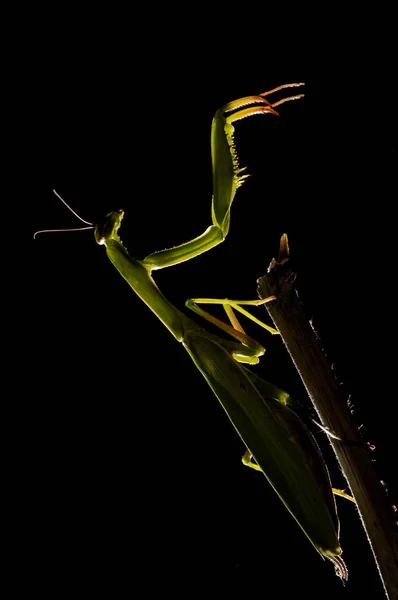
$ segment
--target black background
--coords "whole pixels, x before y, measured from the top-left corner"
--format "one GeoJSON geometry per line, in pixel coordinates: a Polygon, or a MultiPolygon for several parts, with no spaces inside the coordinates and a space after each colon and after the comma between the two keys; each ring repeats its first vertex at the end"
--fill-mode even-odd
{"type": "MultiPolygon", "coordinates": [[[[391,84],[375,66],[367,78],[353,68],[308,70],[308,63],[292,49],[286,60],[276,57],[259,38],[230,54],[210,47],[211,38],[190,39],[188,27],[180,38],[150,36],[140,44],[133,38],[140,28],[136,22],[132,33],[100,28],[76,41],[73,31],[50,34],[41,51],[26,56],[25,79],[29,102],[21,118],[27,156],[31,160],[24,179],[30,190],[30,234],[39,229],[80,226],[51,192],[54,187],[82,217],[94,222],[113,209],[126,210],[120,237],[135,258],[192,239],[210,224],[211,183],[210,126],[214,111],[228,101],[293,81],[305,81],[305,99],[280,107],[281,117],[257,116],[236,125],[236,142],[241,162],[252,176],[237,194],[232,210],[230,234],[224,244],[196,259],[154,275],[165,296],[180,308],[188,296],[255,298],[257,281],[277,252],[280,234],[288,233],[301,297],[346,393],[354,405],[354,420],[376,447],[373,457],[380,477],[389,484],[391,501],[397,503],[395,422],[392,416],[396,402],[394,332],[395,328],[395,140],[391,84]]],[[[187,355],[116,273],[90,232],[42,235],[32,242],[26,255],[29,289],[29,347],[23,351],[29,377],[16,384],[34,391],[19,401],[15,454],[20,457],[21,494],[18,499],[23,525],[22,559],[32,585],[51,597],[77,588],[116,597],[144,589],[144,596],[169,592],[189,598],[200,589],[246,598],[286,596],[294,592],[299,599],[349,597],[372,591],[367,597],[383,598],[383,591],[354,506],[338,498],[342,549],[351,576],[345,588],[314,550],[261,475],[241,466],[242,445],[207,385],[187,355]]],[[[256,372],[290,392],[308,423],[314,415],[298,378],[280,342],[249,324],[246,329],[266,346],[267,352],[256,372]]],[[[336,488],[345,486],[327,442],[314,425],[336,488]]]]}

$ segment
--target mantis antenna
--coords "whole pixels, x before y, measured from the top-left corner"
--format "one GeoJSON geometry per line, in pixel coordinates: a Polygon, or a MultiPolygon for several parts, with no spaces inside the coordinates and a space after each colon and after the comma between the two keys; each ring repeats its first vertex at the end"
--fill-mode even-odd
{"type": "Polygon", "coordinates": [[[52,229],[40,230],[34,233],[33,238],[34,240],[38,234],[47,232],[78,231],[93,229],[94,228],[94,224],[85,220],[78,215],[54,189],[53,192],[61,201],[68,209],[71,212],[81,221],[90,227],[73,228],[57,229],[52,229]]]}

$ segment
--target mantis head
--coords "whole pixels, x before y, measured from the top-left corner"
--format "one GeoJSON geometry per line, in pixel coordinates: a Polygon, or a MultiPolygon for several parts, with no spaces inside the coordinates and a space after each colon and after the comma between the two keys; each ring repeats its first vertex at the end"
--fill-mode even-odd
{"type": "Polygon", "coordinates": [[[118,233],[117,233],[124,215],[124,211],[121,209],[118,211],[109,213],[104,219],[101,223],[97,224],[94,229],[94,233],[96,242],[101,245],[104,245],[108,239],[114,239],[119,241],[118,233]]]}

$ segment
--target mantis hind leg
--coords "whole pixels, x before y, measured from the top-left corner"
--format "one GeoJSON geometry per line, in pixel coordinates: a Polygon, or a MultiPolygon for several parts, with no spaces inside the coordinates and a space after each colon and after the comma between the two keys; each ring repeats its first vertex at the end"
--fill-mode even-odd
{"type": "MultiPolygon", "coordinates": [[[[257,463],[253,461],[253,456],[249,450],[246,450],[242,458],[242,463],[246,466],[254,470],[262,472],[261,467],[257,463]]],[[[355,499],[344,491],[336,488],[332,488],[334,495],[338,495],[354,503],[356,503],[355,499]]]]}

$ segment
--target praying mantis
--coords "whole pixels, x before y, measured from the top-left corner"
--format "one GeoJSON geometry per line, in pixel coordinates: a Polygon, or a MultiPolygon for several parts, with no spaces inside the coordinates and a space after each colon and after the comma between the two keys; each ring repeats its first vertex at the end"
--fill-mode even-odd
{"type": "Polygon", "coordinates": [[[302,82],[283,85],[258,95],[244,97],[228,103],[217,111],[213,119],[211,131],[211,146],[213,175],[212,224],[202,235],[178,246],[151,254],[142,260],[137,260],[128,253],[118,234],[124,214],[122,210],[109,213],[101,223],[95,224],[85,221],[87,226],[80,229],[93,229],[96,242],[105,247],[107,257],[134,291],[184,348],[217,397],[231,422],[247,449],[243,458],[244,464],[262,472],[300,527],[319,553],[333,562],[338,576],[347,580],[348,573],[341,555],[339,540],[339,525],[333,493],[327,469],[315,439],[301,420],[289,407],[289,397],[287,393],[257,376],[244,365],[255,365],[264,353],[264,347],[245,333],[235,314],[235,310],[250,318],[274,335],[279,332],[260,321],[244,309],[244,305],[258,305],[273,299],[246,301],[216,300],[207,298],[187,299],[186,306],[230,336],[233,340],[227,340],[206,330],[168,301],[157,286],[152,276],[154,271],[187,261],[213,248],[225,240],[229,230],[231,206],[237,191],[247,178],[246,168],[240,167],[234,139],[235,122],[257,115],[279,116],[276,107],[289,101],[300,99],[304,94],[288,96],[272,104],[266,97],[284,89],[303,86],[302,82]],[[231,324],[226,324],[203,309],[200,304],[223,304],[231,324]]]}

